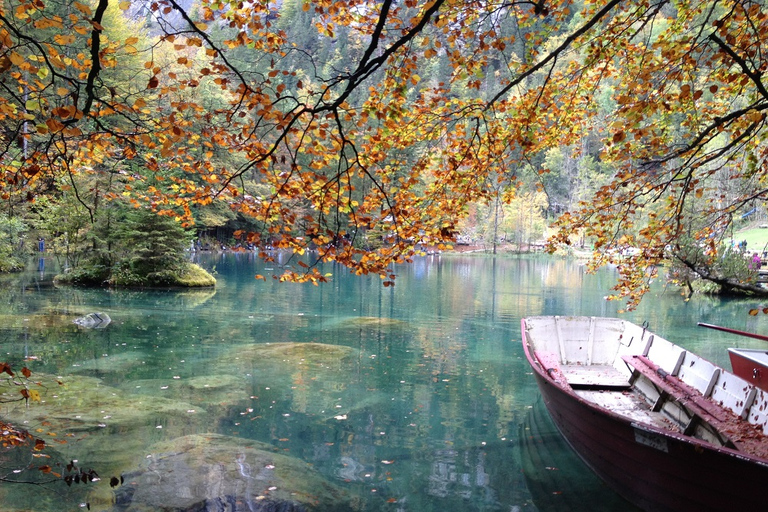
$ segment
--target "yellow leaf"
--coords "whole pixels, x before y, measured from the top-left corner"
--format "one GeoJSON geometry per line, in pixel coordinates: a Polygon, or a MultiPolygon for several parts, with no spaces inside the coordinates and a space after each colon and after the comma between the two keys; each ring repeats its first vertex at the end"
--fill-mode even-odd
{"type": "Polygon", "coordinates": [[[74,7],[83,13],[88,16],[91,16],[92,14],[91,8],[89,6],[79,2],[76,1],[72,3],[74,7]]]}
{"type": "Polygon", "coordinates": [[[10,61],[14,64],[14,65],[19,66],[24,62],[24,58],[22,56],[15,52],[11,52],[9,56],[10,61]]]}
{"type": "Polygon", "coordinates": [[[29,390],[29,399],[36,402],[40,402],[41,398],[39,392],[36,390],[29,390]]]}
{"type": "Polygon", "coordinates": [[[125,0],[118,3],[120,9],[124,11],[129,9],[131,5],[131,1],[129,0],[125,0]]]}
{"type": "Polygon", "coordinates": [[[133,45],[138,42],[139,42],[139,38],[134,36],[127,38],[125,42],[125,45],[133,45]]]}

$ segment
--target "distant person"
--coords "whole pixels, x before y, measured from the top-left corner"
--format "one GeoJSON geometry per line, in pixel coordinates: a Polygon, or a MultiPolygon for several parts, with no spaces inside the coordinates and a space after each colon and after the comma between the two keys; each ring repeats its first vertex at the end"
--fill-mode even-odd
{"type": "Polygon", "coordinates": [[[40,253],[45,252],[45,243],[44,238],[40,237],[38,240],[38,247],[40,253]]]}

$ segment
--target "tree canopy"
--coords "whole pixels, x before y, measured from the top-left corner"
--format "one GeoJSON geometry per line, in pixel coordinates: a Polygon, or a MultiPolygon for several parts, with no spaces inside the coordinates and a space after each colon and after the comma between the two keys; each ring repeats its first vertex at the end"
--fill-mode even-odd
{"type": "MultiPolygon", "coordinates": [[[[376,273],[391,285],[390,263],[410,260],[424,246],[444,247],[454,241],[460,224],[476,203],[513,200],[517,194],[546,193],[546,213],[558,215],[553,243],[569,244],[586,237],[595,244],[594,264],[620,263],[617,295],[636,305],[660,262],[671,254],[685,259],[682,237],[701,248],[705,258],[714,257],[735,217],[765,197],[766,146],[762,144],[768,95],[765,83],[767,13],[763,2],[747,0],[608,1],[298,0],[240,2],[163,0],[3,0],[0,12],[0,193],[7,215],[42,196],[70,194],[93,218],[103,201],[119,201],[193,224],[199,211],[220,203],[244,222],[238,234],[252,244],[302,251],[316,248],[319,261],[339,261],[358,273],[376,273]],[[622,255],[627,248],[640,249],[628,260],[622,255]]],[[[305,268],[281,278],[316,282],[326,279],[316,268],[305,268]]],[[[750,283],[731,282],[732,286],[750,289],[750,283]]]]}

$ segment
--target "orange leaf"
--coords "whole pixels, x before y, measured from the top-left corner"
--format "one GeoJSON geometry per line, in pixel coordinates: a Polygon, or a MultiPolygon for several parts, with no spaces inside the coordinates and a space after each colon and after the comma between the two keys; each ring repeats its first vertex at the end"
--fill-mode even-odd
{"type": "Polygon", "coordinates": [[[27,367],[23,367],[21,371],[24,376],[28,378],[31,376],[31,372],[27,367]]]}

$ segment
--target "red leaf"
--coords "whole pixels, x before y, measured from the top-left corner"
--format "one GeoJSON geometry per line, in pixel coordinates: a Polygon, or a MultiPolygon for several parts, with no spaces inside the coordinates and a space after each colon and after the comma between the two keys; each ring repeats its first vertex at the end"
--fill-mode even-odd
{"type": "Polygon", "coordinates": [[[15,375],[11,369],[11,366],[6,363],[0,363],[0,373],[4,372],[8,374],[12,377],[15,375]]]}

